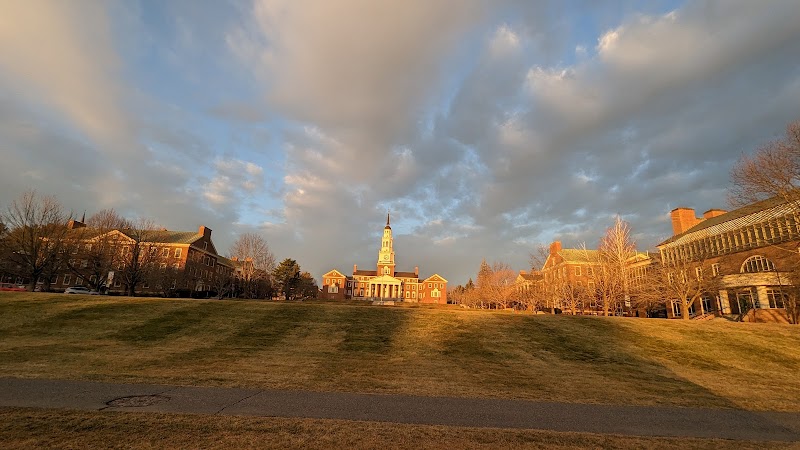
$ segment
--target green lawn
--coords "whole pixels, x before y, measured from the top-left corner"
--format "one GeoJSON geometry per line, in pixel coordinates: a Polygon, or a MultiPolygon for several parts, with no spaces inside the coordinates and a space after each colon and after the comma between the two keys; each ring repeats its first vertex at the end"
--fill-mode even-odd
{"type": "Polygon", "coordinates": [[[518,398],[560,401],[649,405],[658,404],[763,410],[800,411],[800,328],[788,325],[735,323],[719,320],[702,322],[586,317],[546,316],[440,308],[379,307],[324,303],[292,304],[265,302],[180,300],[46,294],[4,293],[0,294],[0,376],[9,376],[174,384],[237,386],[449,396],[518,398]]]}

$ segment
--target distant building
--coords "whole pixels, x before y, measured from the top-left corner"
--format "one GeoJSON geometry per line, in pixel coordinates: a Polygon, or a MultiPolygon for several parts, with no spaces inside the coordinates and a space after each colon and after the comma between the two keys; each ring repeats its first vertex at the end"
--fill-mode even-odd
{"type": "MultiPolygon", "coordinates": [[[[725,314],[739,314],[751,309],[768,310],[783,316],[787,294],[800,264],[800,212],[797,205],[776,197],[748,205],[729,212],[713,208],[698,218],[692,208],[676,208],[671,213],[674,235],[657,246],[664,264],[693,263],[696,271],[687,276],[710,277],[715,280],[714,291],[709,292],[691,306],[690,314],[720,313],[725,314]]],[[[677,305],[667,306],[669,317],[677,317],[682,313],[677,305]]]]}
{"type": "Polygon", "coordinates": [[[376,299],[428,303],[447,303],[447,280],[437,274],[421,280],[419,276],[419,268],[415,267],[413,272],[396,271],[395,256],[390,218],[387,213],[387,221],[382,234],[376,270],[359,270],[357,265],[353,265],[353,273],[349,276],[335,269],[325,273],[322,277],[323,284],[321,297],[329,299],[376,299]]]}
{"type": "MultiPolygon", "coordinates": [[[[215,292],[224,280],[231,279],[234,269],[233,262],[219,255],[211,239],[212,229],[201,225],[197,231],[148,230],[142,233],[146,238],[140,242],[140,264],[147,264],[146,273],[137,285],[136,292],[144,294],[162,294],[168,291],[187,294],[215,292]]],[[[81,222],[71,220],[67,226],[72,230],[72,239],[69,269],[65,268],[52,275],[50,288],[60,290],[73,286],[96,284],[97,275],[92,267],[92,259],[101,245],[105,248],[103,258],[113,263],[109,270],[101,274],[101,280],[107,279],[106,287],[109,292],[121,293],[125,292],[125,282],[122,274],[136,241],[131,230],[118,229],[102,232],[87,227],[81,222]]]]}

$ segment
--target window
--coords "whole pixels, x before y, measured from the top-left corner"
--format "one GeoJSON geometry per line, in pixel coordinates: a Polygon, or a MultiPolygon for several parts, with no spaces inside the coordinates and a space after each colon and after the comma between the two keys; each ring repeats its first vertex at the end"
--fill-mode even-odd
{"type": "Polygon", "coordinates": [[[586,273],[587,271],[587,276],[593,276],[593,268],[591,267],[587,267],[586,273]]]}
{"type": "Polygon", "coordinates": [[[789,295],[782,293],[779,289],[767,289],[767,297],[769,304],[769,308],[785,308],[785,301],[789,295]]]}
{"type": "Polygon", "coordinates": [[[204,242],[203,245],[204,243],[203,248],[205,250],[207,250],[208,246],[208,242],[204,242]]]}
{"type": "Polygon", "coordinates": [[[707,295],[704,295],[701,299],[701,304],[703,313],[707,313],[713,310],[712,301],[712,297],[707,295]]]}
{"type": "Polygon", "coordinates": [[[741,269],[741,273],[753,273],[762,272],[775,271],[776,269],[774,265],[771,261],[764,257],[760,255],[756,255],[747,259],[743,264],[741,269]]]}
{"type": "Polygon", "coordinates": [[[432,283],[428,283],[428,287],[431,288],[432,288],[432,283]]]}
{"type": "Polygon", "coordinates": [[[582,274],[581,267],[579,266],[577,266],[574,268],[575,276],[581,276],[582,274]]]}
{"type": "Polygon", "coordinates": [[[695,270],[695,275],[697,280],[702,280],[703,278],[703,271],[702,267],[696,267],[695,270]]]}
{"type": "Polygon", "coordinates": [[[164,257],[168,257],[170,252],[170,249],[168,248],[164,248],[162,251],[162,256],[164,257]]]}
{"type": "Polygon", "coordinates": [[[69,274],[65,274],[63,277],[63,279],[62,284],[66,286],[70,284],[71,280],[71,275],[69,274]]]}
{"type": "Polygon", "coordinates": [[[82,286],[83,284],[83,278],[79,276],[76,276],[75,285],[78,286],[82,286]]]}
{"type": "Polygon", "coordinates": [[[180,248],[175,248],[174,253],[174,257],[176,258],[180,258],[182,253],[182,249],[180,248]]]}
{"type": "Polygon", "coordinates": [[[712,276],[719,276],[720,273],[719,268],[719,263],[715,263],[711,265],[712,271],[712,276]]]}
{"type": "Polygon", "coordinates": [[[674,317],[681,317],[682,313],[681,309],[681,305],[677,302],[672,302],[672,306],[673,314],[674,317]]]}

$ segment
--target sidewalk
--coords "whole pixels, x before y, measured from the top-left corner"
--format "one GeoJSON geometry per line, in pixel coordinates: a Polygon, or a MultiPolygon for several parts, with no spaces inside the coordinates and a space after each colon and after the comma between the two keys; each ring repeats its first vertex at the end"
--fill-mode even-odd
{"type": "Polygon", "coordinates": [[[475,427],[517,428],[630,435],[714,438],[743,440],[800,441],[800,413],[759,412],[694,408],[628,406],[559,403],[517,400],[432,397],[324,392],[271,390],[85,382],[79,381],[0,378],[0,407],[60,408],[101,411],[132,411],[145,412],[314,418],[475,427]]]}

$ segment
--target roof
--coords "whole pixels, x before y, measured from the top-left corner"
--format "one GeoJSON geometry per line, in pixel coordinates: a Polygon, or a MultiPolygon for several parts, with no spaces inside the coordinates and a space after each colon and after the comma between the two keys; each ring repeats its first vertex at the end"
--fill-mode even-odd
{"type": "Polygon", "coordinates": [[[599,260],[598,250],[569,249],[562,249],[559,254],[565,262],[595,262],[599,260]]]}
{"type": "Polygon", "coordinates": [[[414,272],[400,272],[396,271],[394,274],[395,277],[410,278],[418,278],[418,274],[414,272]]]}
{"type": "Polygon", "coordinates": [[[344,278],[348,278],[338,270],[334,269],[324,274],[323,277],[331,277],[344,278]]]}
{"type": "Polygon", "coordinates": [[[528,281],[533,281],[537,279],[537,278],[541,278],[541,275],[538,276],[533,274],[527,273],[521,273],[518,275],[518,279],[521,278],[528,281]]]}
{"type": "Polygon", "coordinates": [[[753,203],[721,215],[704,220],[691,228],[660,243],[657,247],[666,246],[672,244],[679,245],[742,228],[776,218],[784,216],[789,213],[797,211],[797,206],[780,197],[774,197],[769,199],[753,203]]]}
{"type": "MultiPolygon", "coordinates": [[[[191,244],[203,237],[204,236],[196,231],[182,231],[160,230],[146,231],[146,242],[173,244],[191,244]]],[[[119,230],[124,234],[130,237],[130,230],[119,230]]]]}
{"type": "Polygon", "coordinates": [[[235,267],[235,263],[231,260],[220,255],[217,255],[217,264],[221,264],[232,268],[235,267]]]}
{"type": "Polygon", "coordinates": [[[438,281],[447,282],[447,280],[437,274],[434,274],[424,280],[425,282],[432,281],[438,281]]]}
{"type": "Polygon", "coordinates": [[[373,276],[377,276],[377,270],[356,270],[353,275],[373,276]]]}

